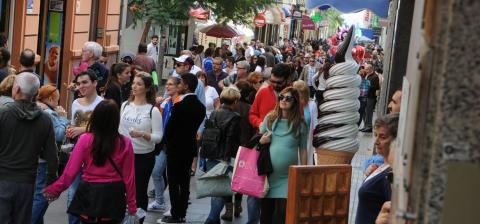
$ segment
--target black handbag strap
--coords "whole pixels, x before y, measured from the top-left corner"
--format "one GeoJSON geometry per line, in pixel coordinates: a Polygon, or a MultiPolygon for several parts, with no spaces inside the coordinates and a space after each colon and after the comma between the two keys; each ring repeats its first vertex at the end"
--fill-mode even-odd
{"type": "Polygon", "coordinates": [[[115,163],[109,155],[108,158],[109,161],[116,171],[120,176],[123,180],[123,177],[120,171],[116,165],[115,163]]]}

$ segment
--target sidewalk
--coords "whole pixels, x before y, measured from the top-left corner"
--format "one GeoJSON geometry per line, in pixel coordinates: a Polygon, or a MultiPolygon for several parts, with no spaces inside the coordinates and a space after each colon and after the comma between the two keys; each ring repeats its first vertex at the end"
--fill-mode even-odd
{"type": "MultiPolygon", "coordinates": [[[[371,147],[372,138],[372,134],[359,133],[360,149],[355,155],[352,161],[352,180],[350,202],[350,210],[349,223],[354,223],[356,210],[358,201],[357,198],[358,189],[363,181],[364,178],[362,168],[362,163],[372,154],[372,150],[366,150],[371,147]]],[[[210,198],[196,199],[195,186],[195,178],[192,178],[191,183],[191,191],[190,195],[191,203],[189,206],[187,214],[187,223],[194,223],[199,224],[204,222],[208,216],[210,205],[210,198]]],[[[66,192],[63,193],[59,199],[50,205],[45,216],[45,223],[54,224],[62,224],[67,223],[66,206],[66,192]]],[[[243,224],[247,222],[246,196],[243,197],[243,211],[240,217],[233,220],[233,222],[222,222],[227,223],[243,224]]],[[[144,223],[147,224],[155,224],[157,219],[161,218],[163,216],[163,212],[148,212],[147,217],[144,223]]],[[[169,205],[169,198],[168,191],[165,193],[167,205],[169,205]]]]}

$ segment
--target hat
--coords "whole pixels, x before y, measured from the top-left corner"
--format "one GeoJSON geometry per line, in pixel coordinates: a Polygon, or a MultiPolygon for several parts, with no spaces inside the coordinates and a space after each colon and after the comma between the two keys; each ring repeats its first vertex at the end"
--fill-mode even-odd
{"type": "Polygon", "coordinates": [[[174,58],[174,60],[181,63],[185,63],[185,62],[191,65],[195,64],[194,63],[193,59],[188,55],[181,55],[180,57],[176,58],[174,58]]]}
{"type": "Polygon", "coordinates": [[[190,58],[189,57],[188,55],[181,55],[180,57],[176,58],[173,59],[178,62],[183,63],[188,59],[186,58],[190,58]]]}

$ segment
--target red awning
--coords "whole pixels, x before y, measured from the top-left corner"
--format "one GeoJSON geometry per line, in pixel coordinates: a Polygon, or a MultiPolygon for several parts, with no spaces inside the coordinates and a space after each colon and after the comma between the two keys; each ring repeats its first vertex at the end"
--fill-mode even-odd
{"type": "Polygon", "coordinates": [[[315,30],[316,28],[316,26],[313,20],[309,17],[304,15],[303,17],[302,15],[302,24],[301,22],[302,29],[307,30],[315,30]]]}
{"type": "Polygon", "coordinates": [[[209,17],[209,11],[204,9],[200,7],[196,9],[190,8],[189,13],[190,16],[200,20],[207,20],[209,17]]]}

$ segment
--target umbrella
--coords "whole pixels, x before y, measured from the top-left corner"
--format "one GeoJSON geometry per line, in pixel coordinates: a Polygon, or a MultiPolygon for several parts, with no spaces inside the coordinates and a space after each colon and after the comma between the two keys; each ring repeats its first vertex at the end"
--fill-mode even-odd
{"type": "Polygon", "coordinates": [[[231,38],[242,35],[241,34],[241,33],[234,28],[228,25],[218,24],[214,24],[201,28],[199,31],[206,34],[208,36],[210,36],[220,38],[231,38]]]}

